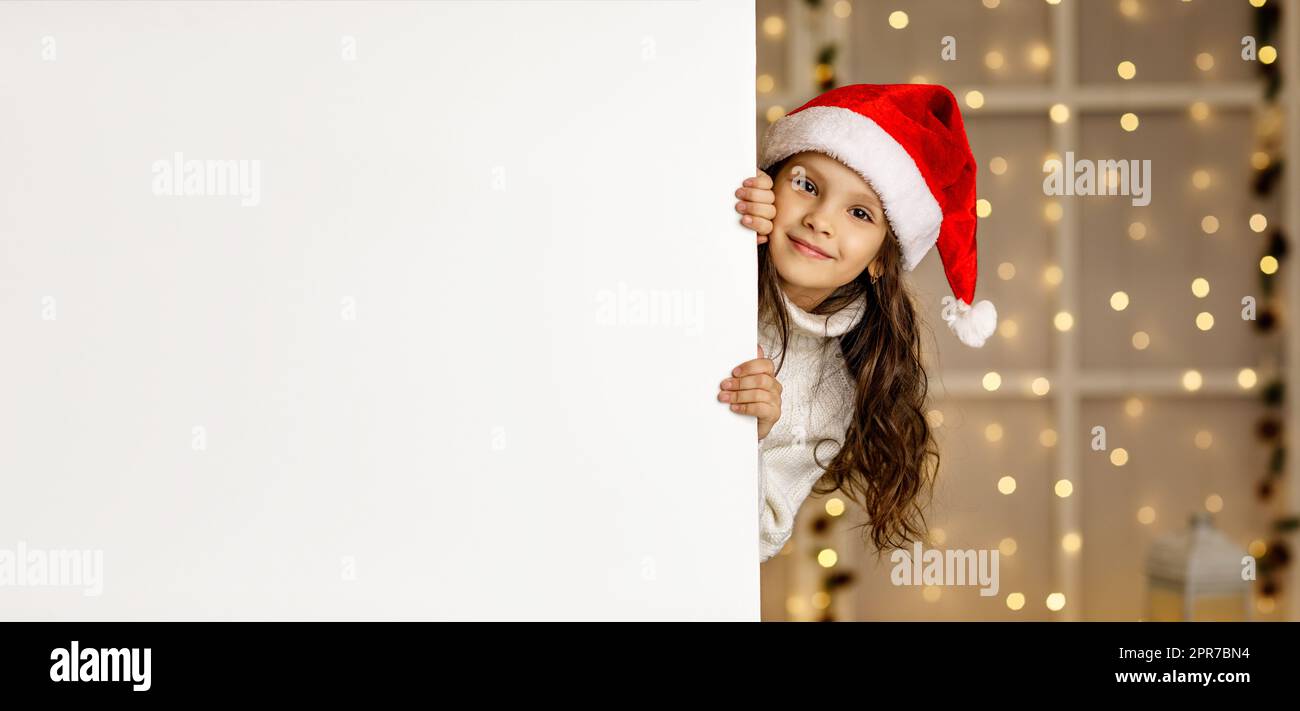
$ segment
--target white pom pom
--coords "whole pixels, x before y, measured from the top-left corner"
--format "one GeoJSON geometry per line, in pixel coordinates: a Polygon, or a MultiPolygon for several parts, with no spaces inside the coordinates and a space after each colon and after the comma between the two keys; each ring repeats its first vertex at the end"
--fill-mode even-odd
{"type": "Polygon", "coordinates": [[[981,347],[989,336],[994,332],[997,322],[997,313],[992,303],[986,300],[977,302],[973,307],[952,296],[946,296],[940,301],[944,305],[942,316],[958,339],[965,344],[972,347],[981,347]]]}

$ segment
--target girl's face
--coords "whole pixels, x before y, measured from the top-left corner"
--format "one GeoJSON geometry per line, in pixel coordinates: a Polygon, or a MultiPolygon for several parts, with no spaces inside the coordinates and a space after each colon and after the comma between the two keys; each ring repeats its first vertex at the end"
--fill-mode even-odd
{"type": "Polygon", "coordinates": [[[886,234],[886,222],[880,199],[867,182],[857,173],[825,154],[810,151],[796,154],[788,159],[774,180],[776,215],[769,241],[769,251],[784,290],[795,303],[809,311],[840,287],[853,281],[875,261],[886,234]]]}

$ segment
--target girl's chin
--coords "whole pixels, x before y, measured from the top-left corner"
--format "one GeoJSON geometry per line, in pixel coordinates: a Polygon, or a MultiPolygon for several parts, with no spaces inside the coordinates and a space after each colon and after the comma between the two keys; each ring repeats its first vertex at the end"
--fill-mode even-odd
{"type": "MultiPolygon", "coordinates": [[[[815,278],[809,274],[800,272],[808,267],[801,265],[793,268],[789,265],[777,265],[777,272],[780,284],[785,288],[791,288],[799,290],[820,290],[828,288],[824,278],[815,278]]],[[[823,277],[826,275],[815,275],[819,277],[823,277]]]]}

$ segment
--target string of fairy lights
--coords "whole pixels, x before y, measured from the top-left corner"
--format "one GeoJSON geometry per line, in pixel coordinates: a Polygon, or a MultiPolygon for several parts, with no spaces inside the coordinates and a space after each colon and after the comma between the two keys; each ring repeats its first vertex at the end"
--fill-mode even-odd
{"type": "MultiPolygon", "coordinates": [[[[1257,67],[1265,85],[1265,101],[1255,120],[1256,146],[1249,156],[1253,193],[1263,202],[1272,192],[1282,174],[1281,133],[1283,114],[1276,100],[1280,84],[1279,53],[1276,45],[1280,13],[1275,0],[1244,0],[1254,9],[1257,67]]],[[[811,522],[810,560],[822,572],[812,595],[796,593],[786,599],[787,614],[793,619],[834,621],[835,597],[854,583],[853,572],[842,567],[834,543],[835,521],[847,512],[844,500],[831,496],[811,522]]],[[[1236,373],[1237,388],[1257,392],[1265,410],[1256,427],[1257,436],[1270,451],[1267,470],[1257,487],[1258,498],[1266,505],[1272,500],[1285,466],[1283,411],[1285,384],[1277,365],[1281,360],[1279,339],[1271,338],[1260,368],[1242,367],[1236,373]]],[[[1266,337],[1278,327],[1282,302],[1274,283],[1287,252],[1287,240],[1280,227],[1272,224],[1264,209],[1250,214],[1246,227],[1264,240],[1256,259],[1262,297],[1253,326],[1266,337]]],[[[1291,555],[1282,535],[1297,528],[1297,514],[1274,508],[1267,531],[1250,542],[1248,551],[1258,559],[1260,576],[1255,605],[1261,614],[1273,613],[1291,555]]],[[[805,31],[814,39],[811,76],[819,92],[836,87],[838,45],[821,37],[827,14],[840,23],[853,17],[853,1],[804,0],[809,21],[805,31]]],[[[1053,63],[1052,51],[1044,42],[1032,41],[1019,48],[1024,67],[1043,72],[1053,63]]],[[[783,42],[788,32],[786,19],[777,13],[760,18],[760,36],[770,42],[783,42]]],[[[983,66],[996,73],[1010,66],[1016,53],[997,46],[982,53],[983,66]]],[[[1217,184],[1213,166],[1195,167],[1186,178],[1194,191],[1206,191],[1217,184]]],[[[1127,20],[1141,21],[1145,10],[1142,0],[1119,0],[1113,7],[1127,20]]],[[[1181,388],[1194,394],[1205,386],[1205,374],[1190,367],[1181,373],[1181,388]]],[[[1210,104],[1196,100],[1186,107],[1192,124],[1205,125],[1212,120],[1210,104]]],[[[1119,59],[1114,70],[1122,83],[1136,79],[1141,69],[1132,57],[1119,59]]],[[[1218,60],[1212,52],[1202,50],[1190,59],[1199,73],[1213,73],[1218,60]]],[[[1204,332],[1214,329],[1215,315],[1203,307],[1190,316],[1191,326],[1204,332]]],[[[1212,286],[1206,275],[1194,275],[1187,285],[1197,300],[1208,298],[1212,286]]],[[[905,30],[912,20],[904,10],[891,10],[884,15],[888,29],[905,30]]],[[[1225,227],[1219,214],[1204,214],[1199,222],[1201,233],[1212,236],[1225,227]]],[[[1133,303],[1129,293],[1118,289],[1108,296],[1110,309],[1123,313],[1133,303]]],[[[1063,332],[1075,328],[1075,315],[1063,309],[1052,315],[1052,327],[1063,332]]],[[[1058,125],[1072,120],[1069,105],[1058,103],[1048,107],[1047,118],[1058,125]]],[[[1049,224],[1059,222],[1065,213],[1059,201],[1049,200],[1043,206],[1042,218],[1049,224]]],[[[1065,276],[1060,266],[1049,264],[1040,273],[1046,287],[1059,286],[1065,276]]],[[[1136,112],[1122,112],[1118,118],[1119,129],[1129,134],[1140,129],[1141,119],[1136,112]]],[[[1131,418],[1141,418],[1147,406],[1139,396],[1126,397],[1122,409],[1131,418]]],[[[1133,513],[1141,526],[1152,526],[1158,518],[1155,507],[1144,503],[1133,513]]],[[[1083,542],[1079,532],[1067,532],[1059,542],[1066,554],[1080,552],[1083,542]]],[[[1139,243],[1148,236],[1149,224],[1135,219],[1127,226],[1128,239],[1139,243]]],[[[1149,349],[1153,335],[1136,329],[1128,340],[1135,353],[1149,349]]],[[[772,74],[760,73],[755,84],[759,95],[770,95],[779,90],[772,74]]],[[[1016,339],[1021,327],[1014,318],[1001,318],[998,328],[1000,338],[1016,339]]],[[[992,156],[986,166],[993,177],[1006,175],[1011,165],[1005,156],[992,156]]],[[[1015,477],[1006,473],[994,483],[999,494],[1012,497],[1018,488],[1015,477]]],[[[989,370],[981,379],[982,389],[994,393],[1004,386],[1001,373],[989,370]]],[[[1109,464],[1117,468],[1128,466],[1131,454],[1121,446],[1108,450],[1109,464]]],[[[1215,437],[1209,429],[1198,429],[1190,444],[1200,450],[1211,449],[1215,437]]],[[[1204,510],[1218,514],[1225,505],[1221,492],[1205,491],[1204,510]]],[[[1033,396],[1044,397],[1051,392],[1051,380],[1040,376],[1028,384],[1033,396]]],[[[985,106],[985,95],[972,89],[960,98],[971,111],[985,106]]],[[[1005,605],[1014,612],[1026,608],[1026,596],[1016,590],[1005,595],[1005,605]]],[[[1064,594],[1053,591],[1042,601],[1048,611],[1061,611],[1066,603],[1064,594]]],[[[984,440],[995,444],[1005,436],[1002,424],[995,422],[984,427],[984,440]]],[[[997,264],[996,275],[1006,282],[1016,277],[1019,269],[1010,261],[997,264]]],[[[1055,496],[1065,498],[1075,493],[1072,482],[1062,477],[1051,487],[1055,496]]],[[[1038,443],[1049,449],[1057,444],[1058,432],[1048,427],[1039,432],[1038,443]]],[[[1000,539],[998,549],[1003,556],[1015,555],[1019,543],[1010,536],[1000,539]]],[[[763,112],[769,124],[784,116],[788,108],[773,103],[763,112]]],[[[940,587],[922,586],[920,594],[926,602],[937,602],[943,593],[940,587]]],[[[977,216],[987,219],[995,208],[987,198],[977,200],[977,216]]],[[[932,428],[943,426],[944,413],[936,407],[926,414],[932,428]]],[[[932,528],[928,543],[942,546],[948,536],[942,528],[932,528]]],[[[1114,169],[1100,176],[1113,191],[1122,177],[1114,169]]],[[[1044,170],[1062,158],[1052,151],[1044,157],[1044,170]]],[[[1002,0],[980,0],[985,9],[997,10],[1002,0]]],[[[911,83],[930,83],[929,77],[919,73],[910,77],[911,83]]],[[[794,545],[787,545],[781,556],[795,555],[794,545]]],[[[1060,5],[1061,0],[1042,0],[1048,5],[1060,5]]]]}
{"type": "MultiPolygon", "coordinates": [[[[1258,538],[1249,545],[1249,553],[1257,559],[1259,573],[1256,603],[1258,612],[1265,614],[1273,613],[1291,557],[1284,535],[1296,529],[1300,521],[1295,512],[1288,512],[1277,505],[1273,495],[1283,474],[1286,450],[1282,434],[1284,429],[1282,414],[1286,384],[1281,371],[1275,371],[1273,378],[1259,392],[1264,411],[1256,424],[1256,436],[1269,450],[1267,470],[1257,485],[1257,495],[1263,504],[1272,509],[1273,519],[1268,540],[1258,538]]],[[[1283,113],[1277,101],[1281,80],[1277,54],[1270,43],[1277,36],[1280,20],[1277,4],[1258,0],[1255,4],[1255,35],[1261,44],[1259,70],[1265,82],[1266,105],[1256,119],[1256,147],[1250,159],[1254,175],[1252,190],[1261,200],[1273,195],[1281,174],[1282,165],[1280,131],[1283,113]]],[[[1280,228],[1274,226],[1266,236],[1259,259],[1260,287],[1263,302],[1254,324],[1260,334],[1267,337],[1275,331],[1279,320],[1281,301],[1276,284],[1280,264],[1288,255],[1288,239],[1280,228]]],[[[1266,338],[1265,343],[1269,348],[1268,360],[1274,364],[1281,362],[1280,346],[1276,338],[1266,338]]],[[[1270,229],[1263,215],[1257,214],[1251,217],[1251,229],[1258,234],[1270,229]]]]}

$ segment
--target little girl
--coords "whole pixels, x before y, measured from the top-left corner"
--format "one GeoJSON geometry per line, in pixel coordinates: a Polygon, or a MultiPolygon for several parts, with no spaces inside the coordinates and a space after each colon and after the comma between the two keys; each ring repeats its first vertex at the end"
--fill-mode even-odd
{"type": "Polygon", "coordinates": [[[830,90],[772,124],[764,137],[759,172],[736,191],[742,223],[757,232],[759,275],[759,358],[742,363],[721,383],[718,399],[739,414],[756,416],[759,442],[760,559],[765,562],[782,548],[792,533],[797,511],[819,480],[819,495],[836,491],[857,502],[868,516],[864,527],[877,550],[905,546],[925,534],[924,510],[940,458],[924,413],[928,385],[920,350],[920,323],[903,277],[936,243],[954,296],[944,296],[942,316],[962,343],[979,348],[996,327],[996,311],[987,300],[971,306],[976,278],[975,164],[955,97],[945,87],[934,85],[851,85],[830,90]]]}

